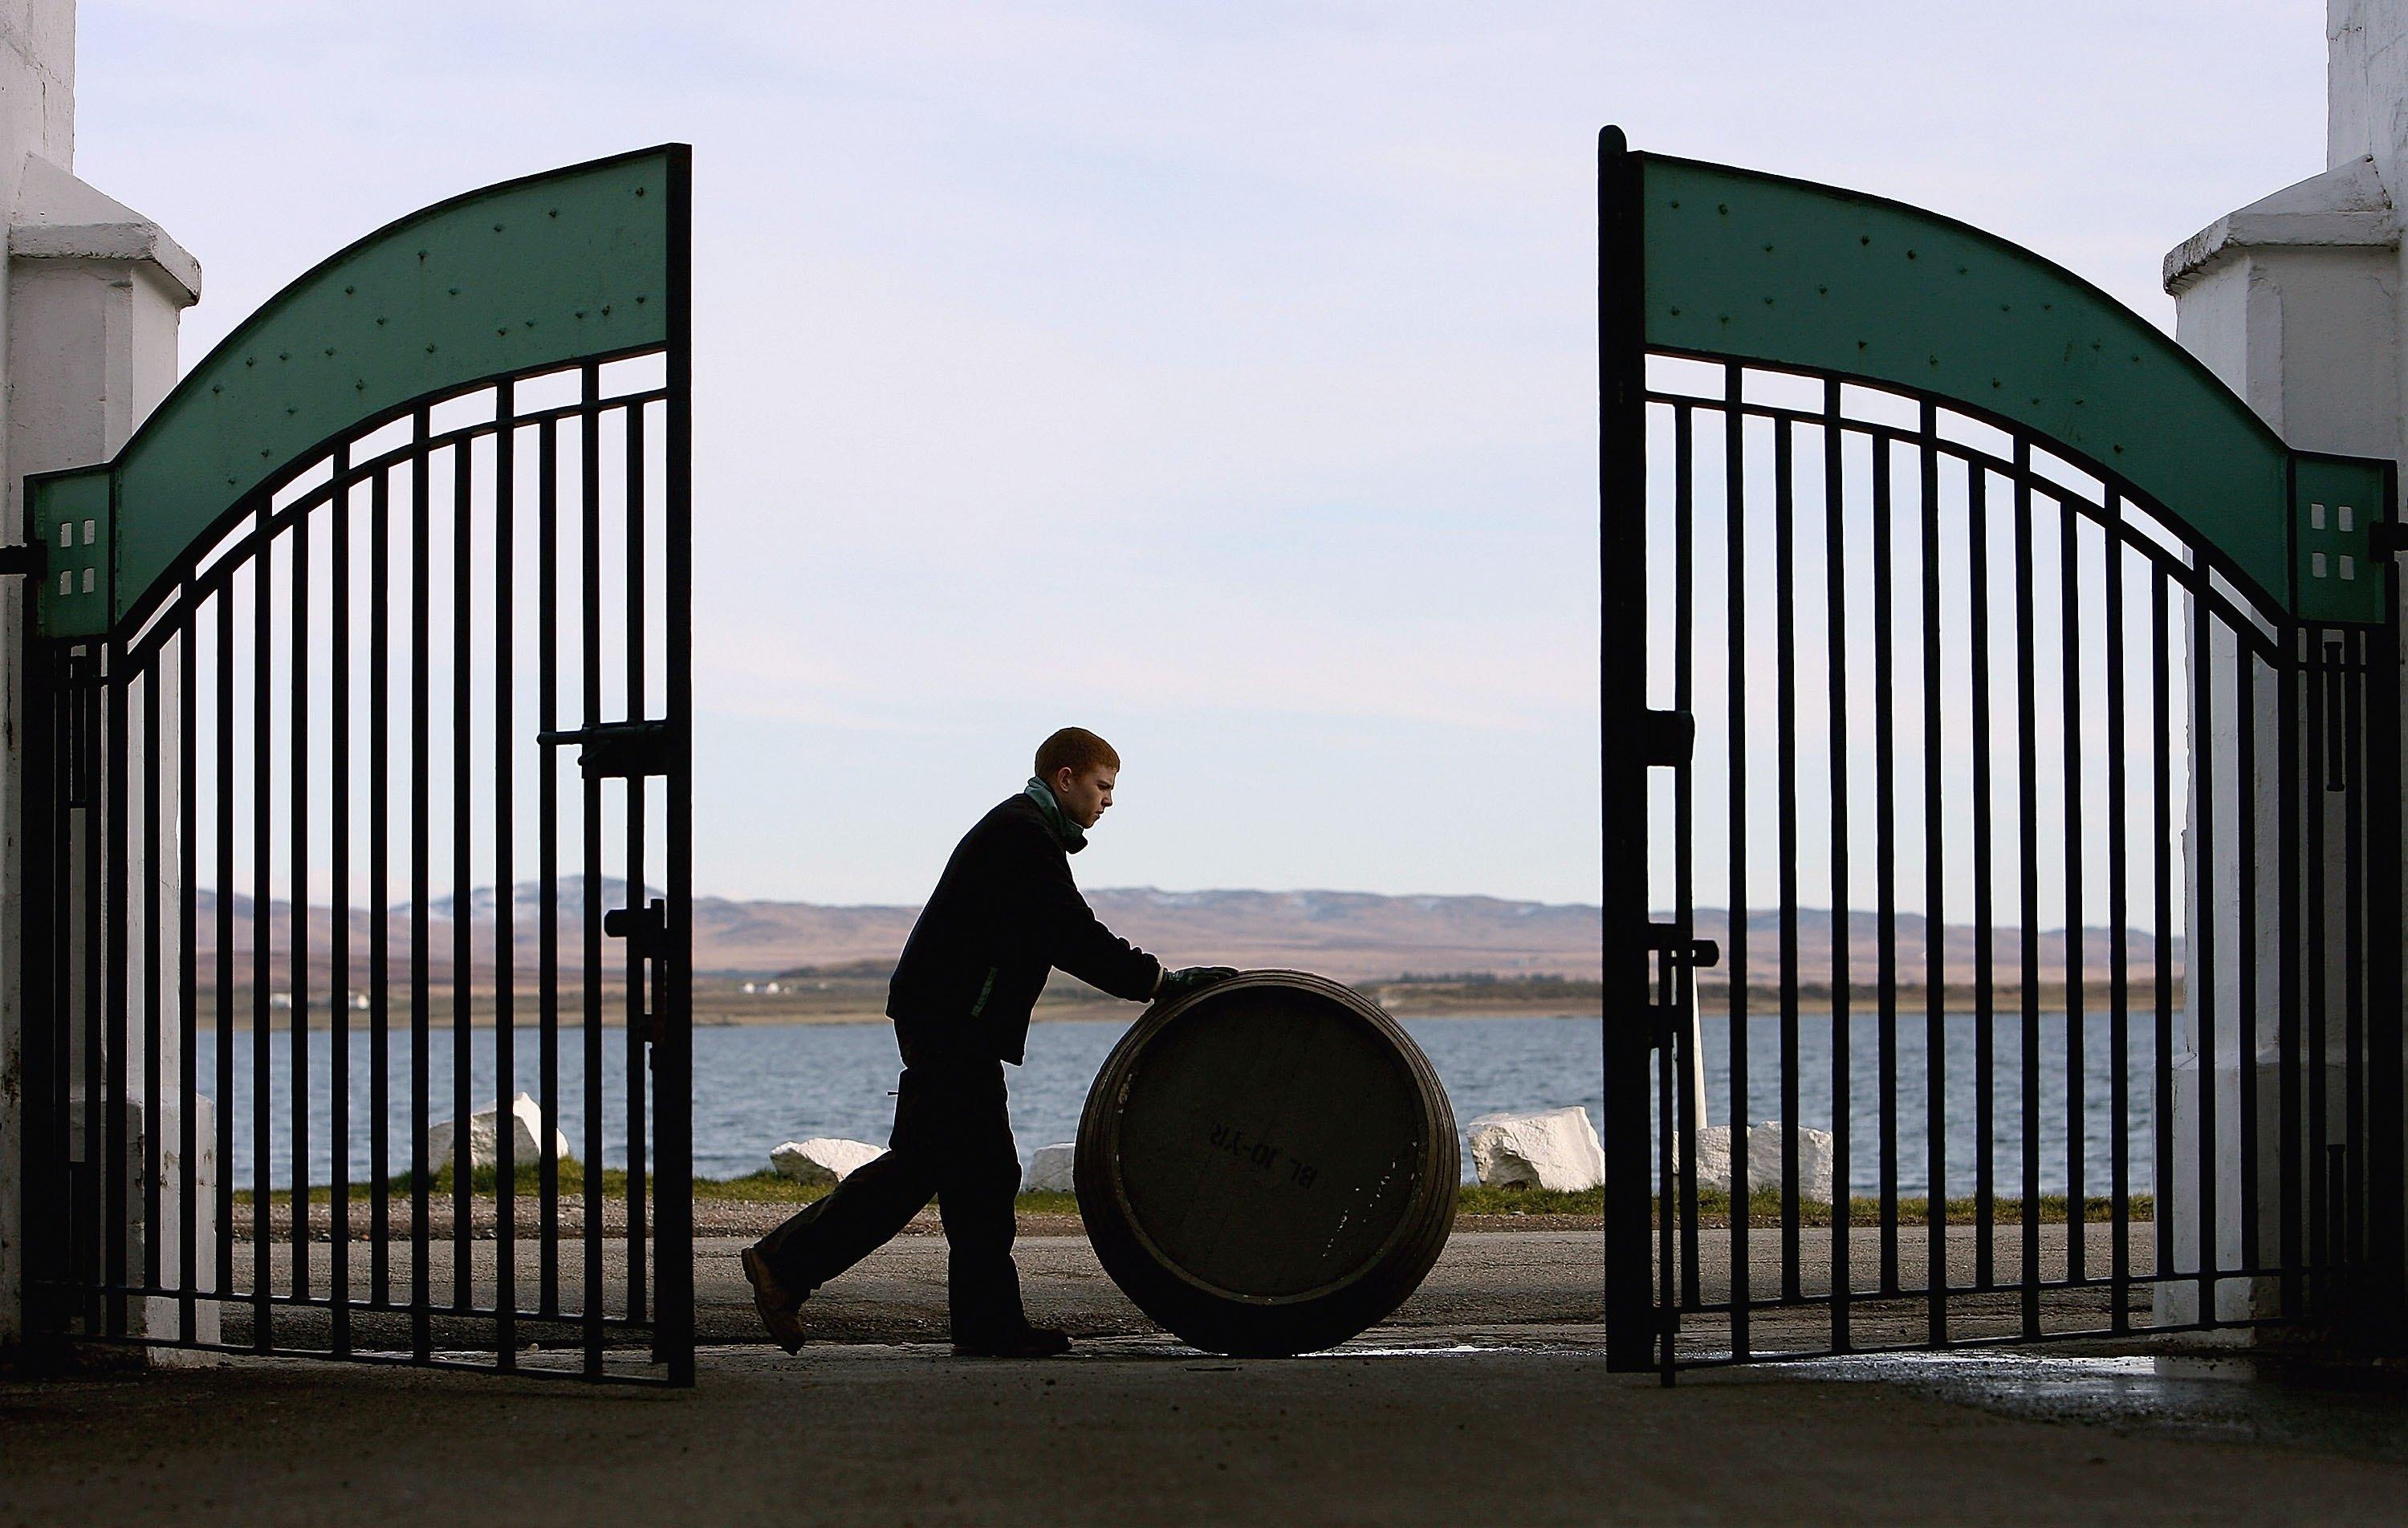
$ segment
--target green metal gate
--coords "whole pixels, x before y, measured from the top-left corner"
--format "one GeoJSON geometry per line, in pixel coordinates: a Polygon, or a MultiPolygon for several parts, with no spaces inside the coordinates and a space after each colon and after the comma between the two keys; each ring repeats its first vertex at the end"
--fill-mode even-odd
{"type": "Polygon", "coordinates": [[[2285,1321],[2397,1291],[2401,1196],[2398,664],[2391,463],[2292,451],[2194,358],[2080,278],[2005,241],[1912,207],[1748,171],[1633,152],[1609,129],[1599,162],[1609,1348],[1631,1368],[2285,1321]]]}
{"type": "Polygon", "coordinates": [[[335,255],[286,288],[193,369],[110,464],[29,480],[29,525],[43,552],[29,643],[27,1168],[36,1329],[71,1338],[690,1384],[692,1377],[690,918],[691,861],[689,150],[674,144],[497,185],[416,212],[335,255]],[[471,1115],[497,1111],[490,1165],[467,1148],[471,1115]],[[429,1140],[439,1110],[453,1121],[450,1156],[429,1140]]]}

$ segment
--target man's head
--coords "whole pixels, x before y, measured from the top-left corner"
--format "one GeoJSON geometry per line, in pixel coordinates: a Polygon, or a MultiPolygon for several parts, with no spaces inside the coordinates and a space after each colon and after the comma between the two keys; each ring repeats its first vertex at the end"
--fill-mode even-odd
{"type": "Polygon", "coordinates": [[[1094,827],[1104,810],[1112,804],[1112,793],[1121,763],[1118,753],[1100,736],[1083,728],[1070,727],[1056,731],[1040,745],[1035,758],[1035,775],[1049,787],[1066,815],[1082,829],[1094,827]]]}

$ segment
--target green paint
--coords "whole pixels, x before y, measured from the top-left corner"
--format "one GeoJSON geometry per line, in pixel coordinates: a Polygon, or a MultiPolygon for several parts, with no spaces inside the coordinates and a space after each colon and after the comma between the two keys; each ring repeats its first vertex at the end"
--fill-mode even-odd
{"type": "Polygon", "coordinates": [[[2057,443],[2067,459],[2107,470],[2232,562],[2263,593],[2306,619],[2378,621],[2382,588],[2367,557],[2366,526],[2389,512],[2384,464],[2297,457],[2300,483],[2315,478],[2329,506],[2354,495],[2354,531],[2344,534],[2328,518],[2328,578],[2305,578],[2308,496],[2290,498],[2294,454],[2245,403],[2159,330],[2073,274],[2015,245],[1932,213],[1877,198],[1713,164],[1642,155],[1646,342],[1654,348],[1833,374],[1933,393],[2057,443]],[[2346,550],[2360,577],[2347,583],[2330,575],[2346,550]]]}
{"type": "Polygon", "coordinates": [[[190,373],[107,467],[35,478],[30,502],[36,528],[89,512],[96,481],[115,485],[118,514],[100,537],[105,598],[58,597],[55,560],[39,616],[46,635],[99,635],[179,567],[188,550],[256,491],[278,484],[342,437],[421,400],[462,390],[482,379],[661,345],[669,337],[670,176],[682,173],[683,149],[671,145],[472,192],[405,218],[327,260],[271,299],[190,373]]]}

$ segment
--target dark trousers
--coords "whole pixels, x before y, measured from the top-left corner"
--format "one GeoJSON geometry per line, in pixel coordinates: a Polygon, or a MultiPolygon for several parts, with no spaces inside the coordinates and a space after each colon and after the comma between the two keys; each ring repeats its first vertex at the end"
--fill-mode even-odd
{"type": "Polygon", "coordinates": [[[1010,1334],[1025,1326],[1016,1269],[1010,1257],[1021,1169],[1009,1121],[1007,1093],[1001,1062],[992,1060],[935,1066],[910,1066],[902,1073],[889,1151],[846,1177],[836,1188],[783,1222],[757,1245],[780,1282],[797,1294],[807,1294],[895,1236],[935,1195],[949,1245],[949,1303],[953,1335],[957,1342],[1010,1334]]]}

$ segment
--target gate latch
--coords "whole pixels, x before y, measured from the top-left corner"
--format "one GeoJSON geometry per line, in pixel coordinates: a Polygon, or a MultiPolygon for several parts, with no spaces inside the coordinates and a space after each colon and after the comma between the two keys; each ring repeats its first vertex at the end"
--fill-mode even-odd
{"type": "Polygon", "coordinates": [[[581,729],[539,733],[539,743],[580,746],[582,773],[589,778],[619,778],[632,779],[669,773],[669,729],[667,721],[657,720],[637,720],[594,724],[581,729]]]}
{"type": "Polygon", "coordinates": [[[628,1020],[649,1044],[659,1042],[662,1006],[657,990],[665,977],[661,960],[666,949],[667,924],[665,900],[653,899],[644,907],[607,909],[603,917],[604,935],[627,940],[627,964],[638,978],[630,985],[649,1012],[630,1012],[628,1020]],[[650,980],[643,974],[649,964],[650,980]]]}
{"type": "Polygon", "coordinates": [[[1693,751],[1696,733],[1696,721],[1692,714],[1685,711],[1647,709],[1641,713],[1639,749],[1644,764],[1653,767],[1677,767],[1687,764],[1693,751]]]}

